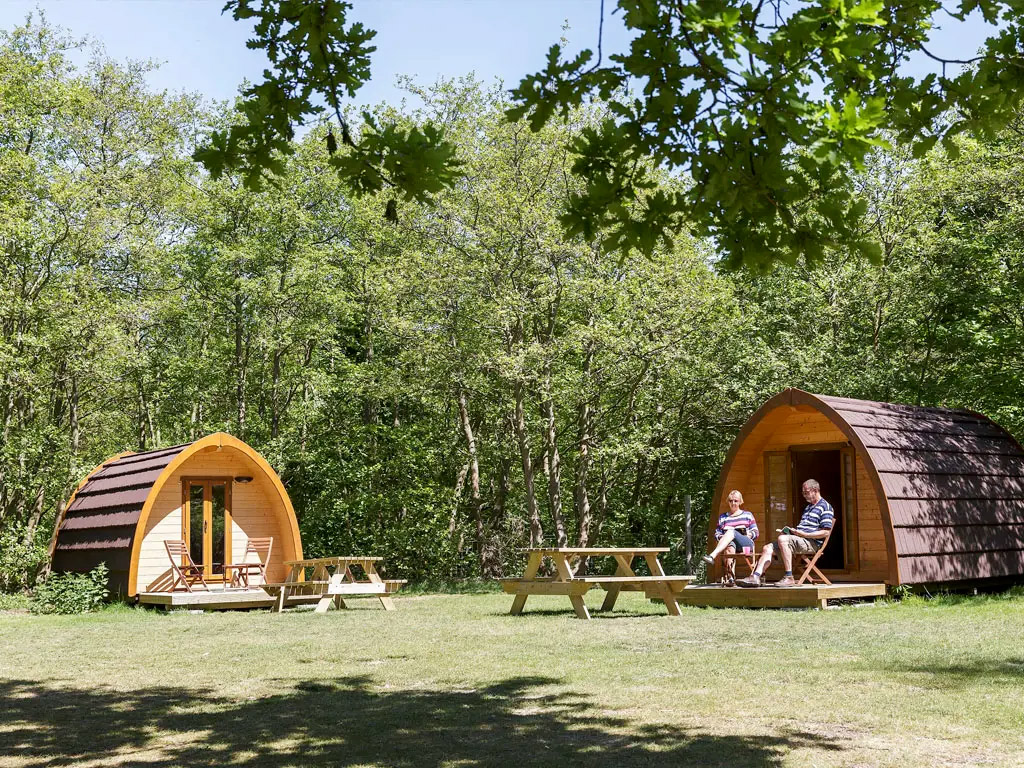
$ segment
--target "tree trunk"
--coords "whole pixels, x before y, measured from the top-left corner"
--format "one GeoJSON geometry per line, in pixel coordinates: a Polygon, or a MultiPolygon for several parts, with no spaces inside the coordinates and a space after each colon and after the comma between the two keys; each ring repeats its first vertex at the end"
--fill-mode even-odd
{"type": "Polygon", "coordinates": [[[583,362],[584,396],[578,406],[577,450],[578,454],[576,469],[574,496],[578,526],[578,546],[584,548],[590,546],[590,529],[592,522],[592,514],[587,485],[587,480],[590,467],[593,413],[588,395],[588,382],[594,355],[593,344],[587,344],[583,362]]]}
{"type": "Polygon", "coordinates": [[[307,450],[308,430],[308,406],[311,393],[311,386],[308,379],[308,371],[310,367],[315,346],[315,341],[311,339],[306,342],[303,360],[302,400],[303,404],[301,425],[300,430],[300,451],[304,456],[307,450]]]}
{"type": "Polygon", "coordinates": [[[72,373],[69,397],[69,419],[70,445],[72,458],[77,457],[80,447],[79,403],[79,392],[77,375],[72,373]]]}
{"type": "Polygon", "coordinates": [[[536,498],[535,487],[534,469],[525,420],[524,401],[524,393],[525,387],[522,381],[517,381],[514,388],[515,407],[513,421],[513,427],[520,450],[527,510],[530,529],[530,547],[539,547],[544,545],[543,530],[536,498]]]}
{"type": "Polygon", "coordinates": [[[556,531],[557,546],[562,547],[567,546],[567,534],[562,513],[560,476],[560,456],[558,451],[555,407],[550,391],[550,364],[545,364],[545,372],[546,398],[541,405],[541,414],[544,421],[544,437],[545,451],[544,466],[548,481],[548,498],[550,510],[556,531]]]}
{"type": "Polygon", "coordinates": [[[234,296],[234,360],[236,384],[236,402],[239,437],[244,440],[246,431],[246,413],[247,409],[246,396],[246,368],[243,317],[243,299],[240,291],[236,289],[234,296]]]}
{"type": "Polygon", "coordinates": [[[497,481],[493,477],[491,483],[493,504],[488,523],[485,527],[485,538],[482,556],[482,571],[481,576],[486,579],[502,577],[502,568],[501,553],[493,533],[499,529],[505,519],[509,488],[510,460],[507,456],[502,455],[498,462],[496,475],[497,481]]]}
{"type": "Polygon", "coordinates": [[[460,387],[457,400],[461,427],[466,442],[469,459],[469,476],[470,500],[475,532],[475,548],[477,552],[479,571],[483,577],[484,552],[484,528],[481,509],[480,476],[476,439],[469,416],[465,390],[460,387]]]}

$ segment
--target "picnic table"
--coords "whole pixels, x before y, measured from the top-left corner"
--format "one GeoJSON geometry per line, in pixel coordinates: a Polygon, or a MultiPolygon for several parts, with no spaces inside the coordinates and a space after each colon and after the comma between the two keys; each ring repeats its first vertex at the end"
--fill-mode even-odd
{"type": "Polygon", "coordinates": [[[283,564],[289,569],[286,581],[262,585],[265,590],[277,593],[277,611],[282,611],[290,598],[303,598],[306,603],[312,598],[319,598],[315,611],[324,614],[332,605],[339,610],[345,608],[344,597],[377,596],[385,610],[395,610],[390,596],[405,584],[405,580],[385,580],[378,574],[375,564],[384,558],[361,556],[340,556],[287,561],[283,564]],[[353,566],[364,572],[362,578],[357,578],[353,566]],[[305,578],[307,569],[313,569],[309,579],[305,578]]]}
{"type": "Polygon", "coordinates": [[[582,596],[593,587],[601,587],[607,592],[601,611],[612,611],[620,592],[624,590],[643,591],[649,597],[663,600],[670,615],[681,615],[675,595],[694,579],[693,575],[667,575],[657,557],[670,550],[666,547],[563,548],[532,548],[525,550],[529,557],[524,575],[520,578],[501,578],[504,592],[515,595],[510,614],[521,614],[529,595],[567,595],[578,617],[589,620],[590,616],[582,596]],[[617,563],[616,573],[612,576],[577,576],[578,563],[583,557],[614,557],[617,563]],[[551,578],[537,576],[544,558],[550,558],[557,574],[551,578]],[[636,557],[641,557],[647,563],[651,576],[637,575],[632,566],[636,557]]]}

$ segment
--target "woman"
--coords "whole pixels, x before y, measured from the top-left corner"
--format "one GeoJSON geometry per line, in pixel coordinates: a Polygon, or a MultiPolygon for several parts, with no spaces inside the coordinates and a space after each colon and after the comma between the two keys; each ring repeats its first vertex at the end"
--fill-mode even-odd
{"type": "MultiPolygon", "coordinates": [[[[725,551],[730,552],[742,551],[754,553],[754,540],[758,539],[759,531],[754,516],[748,511],[742,509],[743,495],[737,490],[731,490],[726,498],[730,510],[720,515],[715,532],[715,537],[718,543],[714,550],[702,558],[709,565],[713,564],[718,555],[725,551]]],[[[726,572],[723,582],[731,585],[734,581],[734,559],[730,558],[726,560],[726,572]]]]}

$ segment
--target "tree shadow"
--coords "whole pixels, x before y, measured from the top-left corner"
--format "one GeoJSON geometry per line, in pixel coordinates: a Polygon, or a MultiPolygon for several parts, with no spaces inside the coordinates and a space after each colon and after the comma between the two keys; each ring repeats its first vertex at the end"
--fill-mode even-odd
{"type": "Polygon", "coordinates": [[[914,680],[915,684],[944,689],[956,689],[978,684],[987,686],[1008,685],[1017,688],[1024,682],[1024,657],[1012,657],[1004,659],[982,659],[964,663],[940,664],[891,665],[890,670],[895,673],[922,675],[922,679],[914,680]]]}
{"type": "Polygon", "coordinates": [[[801,731],[777,731],[769,736],[714,735],[674,725],[648,725],[599,710],[583,695],[550,690],[559,680],[531,677],[514,678],[469,690],[388,690],[360,676],[327,681],[281,682],[282,692],[268,697],[243,700],[185,687],[155,687],[123,692],[111,688],[85,689],[53,682],[0,681],[3,716],[0,726],[0,753],[20,766],[69,766],[85,762],[149,768],[235,766],[243,768],[296,766],[385,766],[439,768],[443,765],[546,767],[560,763],[601,767],[703,765],[780,767],[786,754],[797,747],[838,752],[845,747],[840,741],[801,731]]]}

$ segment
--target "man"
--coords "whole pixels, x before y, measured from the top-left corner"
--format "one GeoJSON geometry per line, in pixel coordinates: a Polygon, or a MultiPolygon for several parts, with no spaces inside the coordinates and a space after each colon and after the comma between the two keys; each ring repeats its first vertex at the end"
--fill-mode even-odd
{"type": "Polygon", "coordinates": [[[831,505],[821,496],[819,483],[813,479],[809,479],[802,484],[802,493],[808,503],[796,528],[782,528],[775,544],[766,544],[755,570],[748,578],[739,580],[735,583],[741,587],[761,587],[763,573],[770,563],[776,550],[780,553],[785,571],[784,577],[774,586],[786,587],[795,585],[792,570],[793,554],[813,554],[819,550],[834,524],[834,511],[831,505]]]}

